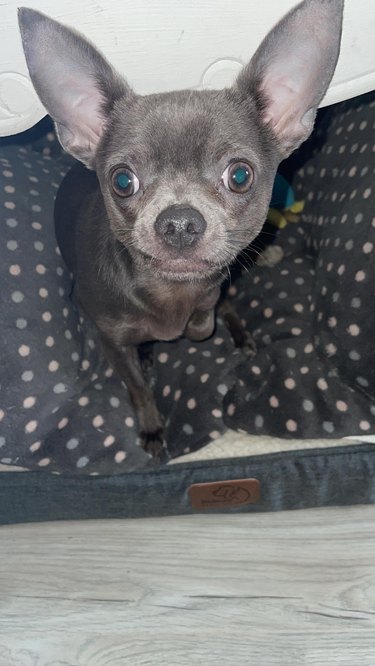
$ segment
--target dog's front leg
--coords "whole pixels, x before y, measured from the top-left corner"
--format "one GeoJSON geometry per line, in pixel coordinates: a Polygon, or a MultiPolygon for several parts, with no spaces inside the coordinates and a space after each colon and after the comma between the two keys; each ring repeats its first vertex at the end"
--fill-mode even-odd
{"type": "Polygon", "coordinates": [[[102,337],[103,350],[107,359],[126,384],[138,418],[141,442],[145,451],[151,454],[156,461],[161,462],[167,456],[163,437],[163,426],[161,417],[157,409],[153,393],[144,378],[137,347],[133,344],[119,347],[107,338],[102,337]]]}

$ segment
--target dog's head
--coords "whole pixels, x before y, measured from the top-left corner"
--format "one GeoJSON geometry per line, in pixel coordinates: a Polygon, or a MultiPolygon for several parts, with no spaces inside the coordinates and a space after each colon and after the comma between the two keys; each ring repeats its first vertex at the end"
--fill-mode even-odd
{"type": "Polygon", "coordinates": [[[77,33],[33,10],[24,8],[19,13],[20,29],[29,72],[39,97],[54,120],[60,141],[65,150],[97,172],[112,231],[140,265],[151,265],[155,272],[173,280],[198,279],[216,273],[231,262],[259,233],[266,216],[277,165],[311,134],[317,109],[334,73],[340,46],[343,0],[305,0],[288,14],[267,36],[231,88],[218,91],[183,91],[143,96],[137,95],[95,48],[77,33]]]}

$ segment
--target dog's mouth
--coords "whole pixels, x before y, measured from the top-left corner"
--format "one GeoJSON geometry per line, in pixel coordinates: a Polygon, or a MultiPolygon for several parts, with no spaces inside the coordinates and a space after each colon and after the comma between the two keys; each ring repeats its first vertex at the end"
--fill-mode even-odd
{"type": "Polygon", "coordinates": [[[220,271],[220,266],[214,264],[207,259],[196,257],[188,257],[180,256],[173,258],[161,258],[146,254],[143,254],[143,260],[155,274],[165,279],[170,279],[179,281],[188,280],[200,280],[209,277],[220,271]]]}

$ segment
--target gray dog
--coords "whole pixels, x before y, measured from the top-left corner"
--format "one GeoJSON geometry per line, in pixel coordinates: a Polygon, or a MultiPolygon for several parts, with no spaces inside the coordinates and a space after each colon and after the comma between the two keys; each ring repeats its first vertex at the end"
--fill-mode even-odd
{"type": "Polygon", "coordinates": [[[94,320],[100,332],[105,355],[127,385],[138,416],[142,446],[159,460],[164,448],[162,421],[143,373],[137,346],[146,341],[175,339],[183,335],[198,342],[212,335],[215,324],[215,309],[227,268],[260,231],[265,220],[277,166],[311,134],[318,106],[333,76],[340,48],[343,0],[305,0],[284,17],[268,35],[230,89],[218,91],[185,91],[139,96],[91,44],[76,32],[29,8],[19,10],[19,23],[30,76],[41,101],[54,120],[62,148],[86,165],[77,164],[67,175],[58,191],[55,212],[57,238],[64,260],[75,277],[75,295],[85,312],[94,320]]]}

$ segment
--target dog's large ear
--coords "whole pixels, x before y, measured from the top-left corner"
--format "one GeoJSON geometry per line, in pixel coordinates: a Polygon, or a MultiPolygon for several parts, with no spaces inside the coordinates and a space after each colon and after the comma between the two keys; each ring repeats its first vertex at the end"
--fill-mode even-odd
{"type": "Polygon", "coordinates": [[[19,23],[25,55],[30,75],[37,94],[50,115],[54,119],[58,136],[63,148],[88,166],[93,167],[96,150],[108,117],[116,100],[125,95],[133,95],[127,84],[113,69],[101,54],[85,39],[75,31],[67,28],[37,11],[22,7],[19,11],[19,23]]]}
{"type": "Polygon", "coordinates": [[[311,133],[317,109],[327,89],[335,70],[340,48],[343,8],[344,0],[305,0],[289,12],[264,39],[250,62],[241,72],[235,84],[242,95],[255,97],[263,122],[273,130],[281,156],[285,157],[302,143],[311,133]]]}

